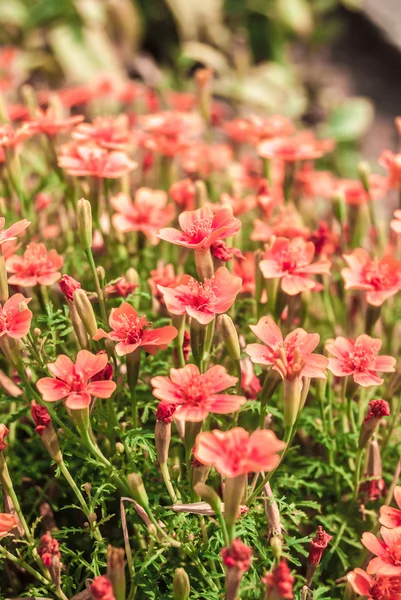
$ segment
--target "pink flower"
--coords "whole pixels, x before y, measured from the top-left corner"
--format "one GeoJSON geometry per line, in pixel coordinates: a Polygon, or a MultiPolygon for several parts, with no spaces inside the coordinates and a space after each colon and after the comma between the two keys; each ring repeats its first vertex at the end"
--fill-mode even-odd
{"type": "Polygon", "coordinates": [[[132,293],[135,289],[139,287],[139,284],[127,280],[126,277],[122,276],[113,282],[105,286],[104,291],[105,295],[109,297],[121,297],[125,298],[132,293]]]}
{"type": "Polygon", "coordinates": [[[106,367],[108,360],[107,354],[99,354],[95,355],[86,350],[80,350],[77,355],[75,365],[67,355],[60,355],[54,363],[48,364],[48,369],[55,378],[47,377],[39,379],[36,385],[44,400],[48,402],[54,402],[61,399],[65,399],[66,406],[70,409],[83,409],[89,406],[92,396],[100,398],[109,398],[116,389],[116,384],[111,380],[90,381],[93,376],[106,367]]]}
{"type": "Polygon", "coordinates": [[[176,205],[185,210],[190,211],[194,210],[195,206],[195,187],[194,183],[191,179],[187,178],[176,182],[170,187],[169,192],[170,197],[172,198],[176,205]]]}
{"type": "Polygon", "coordinates": [[[130,141],[130,134],[128,128],[128,122],[127,115],[124,114],[117,117],[96,117],[92,123],[82,123],[78,125],[72,134],[72,137],[80,142],[93,142],[103,148],[122,151],[126,149],[130,141]]]}
{"type": "Polygon", "coordinates": [[[401,154],[395,154],[388,150],[384,150],[380,158],[379,162],[382,166],[386,168],[388,173],[388,180],[389,186],[395,189],[399,189],[401,181],[401,154]]]}
{"type": "Polygon", "coordinates": [[[0,216],[0,248],[5,243],[14,240],[29,226],[31,222],[25,219],[19,221],[15,223],[8,228],[3,230],[5,223],[5,218],[0,216]]]}
{"type": "Polygon", "coordinates": [[[31,301],[31,298],[25,298],[22,294],[18,293],[12,296],[5,302],[3,306],[0,305],[0,337],[6,335],[12,338],[19,339],[27,335],[30,329],[32,317],[32,312],[27,308],[27,304],[31,301]]]}
{"type": "Polygon", "coordinates": [[[241,278],[242,280],[242,286],[240,292],[243,293],[247,293],[253,295],[255,291],[255,257],[253,252],[245,252],[243,259],[237,257],[233,264],[233,274],[241,278]]]}
{"type": "Polygon", "coordinates": [[[203,464],[214,466],[219,473],[225,477],[232,478],[251,472],[270,471],[276,468],[280,461],[279,452],[285,449],[286,444],[278,439],[271,430],[258,430],[250,434],[240,426],[224,432],[214,430],[210,432],[202,432],[197,437],[193,453],[196,459],[203,464]]]}
{"type": "Polygon", "coordinates": [[[10,284],[17,285],[24,287],[31,287],[39,284],[41,285],[50,286],[60,279],[61,275],[59,269],[63,266],[64,260],[55,250],[47,251],[43,243],[29,243],[22,257],[16,254],[10,257],[6,260],[6,267],[8,272],[13,274],[8,280],[10,284]]]}
{"type": "Polygon", "coordinates": [[[92,600],[115,600],[115,596],[113,591],[113,587],[111,582],[107,576],[97,576],[93,581],[93,582],[90,586],[90,592],[92,600]]]}
{"type": "Polygon", "coordinates": [[[40,538],[40,544],[38,548],[38,553],[42,560],[43,564],[47,567],[51,567],[55,563],[59,565],[61,556],[59,549],[59,544],[57,540],[53,537],[49,531],[40,538]]]}
{"type": "Polygon", "coordinates": [[[369,189],[369,195],[361,180],[343,179],[337,181],[334,186],[333,191],[340,192],[344,195],[345,202],[349,205],[357,206],[367,204],[370,198],[374,200],[382,199],[386,194],[388,190],[388,185],[386,179],[380,175],[376,174],[371,174],[368,179],[369,189]]]}
{"type": "Polygon", "coordinates": [[[357,568],[355,570],[347,574],[347,579],[355,593],[369,600],[401,600],[401,577],[396,576],[390,577],[383,576],[378,574],[376,579],[361,569],[357,568]]]}
{"type": "Polygon", "coordinates": [[[251,548],[244,544],[239,538],[233,540],[230,547],[223,548],[221,552],[222,557],[222,561],[225,566],[229,568],[234,568],[244,572],[248,571],[250,567],[252,560],[252,552],[251,548]]]}
{"type": "Polygon", "coordinates": [[[150,379],[153,387],[153,395],[166,403],[172,404],[177,406],[174,416],[180,420],[195,422],[203,421],[209,413],[226,414],[236,412],[246,401],[245,397],[218,393],[237,384],[238,378],[229,375],[223,366],[216,365],[207,370],[205,374],[200,374],[199,369],[194,365],[190,364],[180,369],[170,369],[170,378],[161,376],[150,379]]]}
{"type": "Polygon", "coordinates": [[[214,276],[209,279],[205,279],[203,283],[199,283],[193,278],[187,275],[183,275],[176,284],[169,287],[158,286],[159,291],[163,294],[164,300],[168,310],[171,314],[180,315],[186,314],[195,319],[201,324],[205,325],[211,322],[216,314],[221,314],[226,312],[231,306],[235,300],[236,296],[241,289],[242,281],[239,277],[232,276],[226,267],[220,267],[216,272],[214,276]]]}
{"type": "Polygon", "coordinates": [[[271,317],[267,316],[260,319],[256,326],[249,327],[264,344],[247,344],[246,351],[252,361],[257,364],[270,366],[280,374],[283,379],[291,379],[299,376],[310,378],[326,378],[325,373],[328,364],[328,360],[325,356],[312,353],[319,343],[320,337],[317,333],[309,335],[304,329],[299,328],[287,335],[284,340],[280,330],[271,317]]]}
{"type": "Polygon", "coordinates": [[[264,258],[260,263],[260,269],[265,279],[270,279],[281,278],[281,289],[288,295],[296,295],[306,290],[310,290],[314,288],[317,283],[309,276],[313,274],[330,274],[330,261],[323,259],[312,263],[315,253],[315,247],[313,242],[307,242],[301,237],[297,237],[291,240],[279,237],[274,240],[271,246],[264,254],[264,258]]]}
{"type": "Polygon", "coordinates": [[[5,441],[5,439],[8,435],[9,434],[9,430],[6,425],[5,426],[2,422],[0,425],[0,452],[4,451],[4,449],[8,447],[8,445],[5,441]]]}
{"type": "Polygon", "coordinates": [[[117,212],[112,218],[112,223],[116,230],[123,232],[141,231],[149,240],[152,245],[157,245],[160,241],[158,235],[160,228],[168,224],[174,217],[175,208],[173,204],[167,204],[168,200],[166,192],[159,190],[153,190],[143,187],[136,192],[134,202],[130,198],[128,195],[122,192],[110,199],[113,207],[117,212]]]}
{"type": "Polygon", "coordinates": [[[32,134],[41,133],[50,136],[54,136],[62,131],[66,131],[84,120],[84,115],[77,115],[65,118],[57,118],[53,109],[49,108],[46,110],[38,109],[33,120],[29,120],[26,124],[32,134]]]}
{"type": "Polygon", "coordinates": [[[81,283],[76,280],[68,275],[63,275],[59,282],[59,287],[61,291],[64,295],[67,300],[71,302],[73,301],[73,294],[77,289],[81,289],[81,283]]]}
{"type": "Polygon", "coordinates": [[[107,333],[100,328],[93,339],[98,340],[105,337],[117,342],[116,349],[118,356],[123,356],[132,352],[140,347],[147,353],[154,354],[159,350],[166,349],[169,343],[176,337],[178,333],[176,328],[172,326],[167,326],[155,329],[151,329],[150,324],[144,315],[139,317],[137,311],[129,304],[124,302],[117,308],[112,310],[109,317],[109,324],[112,331],[107,333]]]}
{"type": "Polygon", "coordinates": [[[87,145],[67,144],[61,147],[60,154],[58,158],[58,165],[69,174],[75,176],[89,176],[101,178],[106,178],[117,179],[132,171],[137,167],[137,163],[129,159],[126,153],[119,151],[108,152],[106,149],[95,146],[87,145]]]}
{"type": "Polygon", "coordinates": [[[328,366],[329,370],[336,376],[341,377],[352,375],[355,383],[367,387],[373,385],[381,385],[384,380],[377,376],[376,372],[394,372],[395,358],[388,356],[377,356],[382,345],[382,341],[363,334],[354,341],[343,337],[338,337],[326,346],[327,350],[334,358],[330,358],[328,366]]]}
{"type": "Polygon", "coordinates": [[[6,513],[0,513],[0,538],[2,538],[10,533],[14,528],[18,526],[19,521],[15,515],[6,513]]]}
{"type": "Polygon", "coordinates": [[[28,124],[23,124],[20,128],[14,129],[11,125],[7,124],[0,124],[0,147],[7,148],[16,148],[23,142],[29,138],[33,135],[29,128],[28,124]]]}
{"type": "Polygon", "coordinates": [[[332,536],[326,533],[322,527],[323,526],[319,526],[314,538],[311,541],[311,543],[308,558],[308,565],[319,565],[323,552],[332,538],[332,536]]]}
{"type": "Polygon", "coordinates": [[[331,140],[317,140],[312,132],[304,131],[296,134],[290,137],[277,138],[261,141],[257,149],[260,156],[269,159],[279,159],[288,162],[293,162],[307,160],[313,160],[321,157],[325,154],[333,150],[335,143],[331,140]]]}
{"type": "Polygon", "coordinates": [[[159,261],[156,269],[150,271],[150,277],[147,281],[150,288],[152,294],[160,303],[164,304],[163,294],[159,291],[158,286],[167,287],[175,283],[179,280],[179,276],[175,274],[174,265],[170,263],[165,265],[163,261],[159,261]]]}
{"type": "Polygon", "coordinates": [[[363,290],[367,292],[366,297],[368,303],[374,306],[381,306],[383,302],[397,293],[401,287],[401,262],[395,260],[392,256],[388,255],[380,259],[371,259],[368,253],[363,248],[357,248],[351,254],[342,256],[349,267],[341,270],[341,274],[344,280],[346,290],[352,289],[363,290]]]}
{"type": "Polygon", "coordinates": [[[268,598],[272,600],[290,600],[294,599],[293,590],[295,579],[292,575],[285,558],[282,558],[275,568],[274,568],[272,573],[267,573],[262,581],[266,584],[267,590],[268,598]]]}
{"type": "Polygon", "coordinates": [[[231,210],[227,208],[223,208],[219,210],[214,214],[210,207],[203,207],[194,211],[185,211],[180,214],[178,218],[182,231],[172,228],[165,228],[160,230],[159,235],[160,238],[169,242],[175,244],[196,250],[204,250],[208,248],[218,239],[224,239],[233,235],[238,232],[241,226],[241,222],[232,216],[231,210]]]}
{"type": "Polygon", "coordinates": [[[390,529],[401,527],[401,486],[396,486],[394,490],[394,498],[399,508],[400,509],[393,508],[385,505],[381,506],[380,511],[380,518],[379,520],[382,525],[390,529]]]}
{"type": "Polygon", "coordinates": [[[380,532],[382,539],[377,538],[372,532],[365,532],[362,536],[362,544],[373,554],[377,556],[369,562],[367,570],[368,574],[379,574],[385,576],[401,576],[401,527],[397,527],[393,529],[388,529],[385,527],[381,527],[380,532]]]}

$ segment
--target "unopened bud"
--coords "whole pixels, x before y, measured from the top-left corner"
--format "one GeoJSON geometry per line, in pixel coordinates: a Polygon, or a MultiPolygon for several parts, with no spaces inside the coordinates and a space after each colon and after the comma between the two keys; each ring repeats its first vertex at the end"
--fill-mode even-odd
{"type": "Polygon", "coordinates": [[[390,415],[390,408],[387,401],[380,399],[369,402],[367,415],[362,422],[359,439],[359,444],[358,442],[359,449],[363,449],[374,434],[382,418],[390,415]]]}
{"type": "Polygon", "coordinates": [[[325,532],[321,526],[319,526],[315,536],[311,542],[310,549],[308,557],[308,564],[306,578],[306,585],[310,587],[315,573],[320,562],[322,555],[328,544],[333,537],[325,532]]]}
{"type": "Polygon", "coordinates": [[[128,282],[136,285],[139,284],[139,277],[138,273],[135,268],[130,267],[126,272],[126,278],[128,282]]]}
{"type": "Polygon", "coordinates": [[[292,379],[284,378],[282,388],[283,395],[284,417],[284,423],[287,428],[293,426],[298,416],[301,399],[302,383],[302,378],[297,376],[292,379]]]}
{"type": "Polygon", "coordinates": [[[90,496],[91,495],[92,485],[88,482],[84,484],[83,487],[88,496],[90,496]]]}
{"type": "Polygon", "coordinates": [[[77,201],[77,226],[80,242],[84,250],[89,250],[92,245],[92,216],[91,205],[89,201],[83,198],[77,201]]]}
{"type": "Polygon", "coordinates": [[[240,360],[240,356],[241,352],[240,347],[237,331],[233,322],[231,318],[226,314],[222,314],[217,319],[217,330],[219,331],[227,349],[229,355],[232,360],[236,362],[240,360]]]}
{"type": "Polygon", "coordinates": [[[282,547],[283,545],[281,537],[280,537],[276,535],[271,538],[270,543],[274,557],[277,562],[281,559],[282,551],[282,547]]]}
{"type": "Polygon", "coordinates": [[[197,180],[195,183],[195,200],[196,208],[198,209],[206,205],[208,200],[207,191],[205,183],[201,180],[197,180]]]}
{"type": "Polygon", "coordinates": [[[74,306],[76,307],[78,314],[82,321],[90,337],[93,337],[96,333],[98,329],[97,327],[96,318],[92,305],[85,291],[81,289],[74,290],[73,296],[74,306]]]}
{"type": "Polygon", "coordinates": [[[117,442],[116,445],[116,452],[119,454],[124,454],[124,446],[121,442],[117,442]]]}
{"type": "Polygon", "coordinates": [[[125,558],[125,553],[123,548],[115,548],[109,545],[107,549],[107,576],[112,584],[115,600],[125,600],[126,596],[125,558]]]}
{"type": "Polygon", "coordinates": [[[42,442],[52,458],[54,460],[58,463],[62,462],[62,457],[56,432],[54,430],[50,416],[46,407],[38,405],[33,399],[31,405],[31,416],[36,426],[36,432],[40,435],[42,442]]]}
{"type": "Polygon", "coordinates": [[[33,329],[33,333],[35,337],[40,337],[42,332],[41,333],[41,329],[36,327],[36,328],[33,329]]]}
{"type": "Polygon", "coordinates": [[[222,510],[221,504],[221,500],[220,498],[213,488],[203,483],[198,483],[194,486],[194,490],[197,496],[198,496],[204,501],[208,503],[212,508],[216,515],[221,514],[222,510]]]}
{"type": "Polygon", "coordinates": [[[190,592],[190,583],[188,575],[183,568],[177,568],[175,571],[173,581],[173,596],[174,600],[188,600],[190,592]]]}
{"type": "Polygon", "coordinates": [[[98,266],[97,266],[96,270],[102,287],[104,285],[106,275],[105,270],[102,265],[98,266]]]}
{"type": "Polygon", "coordinates": [[[333,211],[335,216],[340,224],[343,225],[346,221],[346,206],[344,193],[342,191],[338,191],[334,193],[332,198],[333,202],[333,211]]]}
{"type": "Polygon", "coordinates": [[[137,503],[141,506],[146,509],[148,508],[148,498],[142,479],[140,475],[136,473],[132,473],[127,476],[128,483],[133,495],[133,497],[137,503]]]}
{"type": "Polygon", "coordinates": [[[88,519],[90,523],[93,523],[97,521],[97,515],[95,513],[91,513],[88,515],[88,519]]]}
{"type": "Polygon", "coordinates": [[[368,163],[364,161],[363,161],[359,163],[358,168],[359,177],[366,192],[369,192],[370,188],[369,177],[371,173],[371,171],[370,167],[368,163]]]}

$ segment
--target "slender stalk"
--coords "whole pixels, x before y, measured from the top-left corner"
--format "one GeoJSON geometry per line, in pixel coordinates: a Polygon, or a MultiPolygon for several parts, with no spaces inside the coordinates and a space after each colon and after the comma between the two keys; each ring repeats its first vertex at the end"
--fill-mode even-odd
{"type": "Polygon", "coordinates": [[[107,318],[107,314],[103,291],[101,287],[92,252],[91,248],[87,248],[85,251],[91,270],[95,285],[99,303],[100,311],[102,320],[106,325],[108,320],[107,318]]]}
{"type": "Polygon", "coordinates": [[[165,484],[170,497],[173,503],[177,503],[177,496],[173,487],[170,476],[167,463],[166,462],[160,464],[160,470],[165,484]]]}
{"type": "Polygon", "coordinates": [[[360,485],[361,469],[363,453],[363,449],[362,448],[358,448],[356,457],[356,461],[354,477],[354,490],[353,494],[352,503],[356,502],[358,497],[358,493],[360,485]]]}

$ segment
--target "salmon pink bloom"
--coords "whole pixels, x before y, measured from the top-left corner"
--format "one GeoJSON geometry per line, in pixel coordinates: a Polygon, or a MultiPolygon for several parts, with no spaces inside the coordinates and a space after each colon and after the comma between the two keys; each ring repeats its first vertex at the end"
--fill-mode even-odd
{"type": "Polygon", "coordinates": [[[127,280],[126,277],[123,276],[105,286],[104,291],[105,295],[109,297],[121,297],[125,298],[132,293],[135,289],[139,287],[139,283],[134,283],[127,280]]]}
{"type": "Polygon", "coordinates": [[[174,217],[175,210],[173,204],[167,204],[168,200],[166,192],[159,190],[153,190],[143,187],[138,189],[133,203],[128,195],[122,192],[110,199],[113,207],[117,211],[112,218],[112,223],[116,230],[123,232],[141,231],[149,240],[152,245],[157,245],[160,241],[158,235],[160,228],[169,224],[174,217]]]}
{"type": "Polygon", "coordinates": [[[214,430],[210,432],[202,432],[197,436],[193,454],[196,459],[203,464],[214,466],[219,473],[228,478],[234,478],[240,475],[252,472],[270,471],[276,468],[280,461],[279,452],[285,449],[286,443],[279,440],[271,430],[258,430],[250,434],[240,426],[224,432],[214,430]]]}
{"type": "Polygon", "coordinates": [[[133,352],[140,347],[146,352],[155,355],[157,351],[166,349],[169,343],[176,337],[178,333],[176,328],[172,326],[166,326],[159,328],[151,329],[151,323],[148,322],[145,315],[139,317],[138,314],[131,304],[123,302],[120,307],[112,310],[109,317],[109,324],[112,331],[108,334],[100,328],[93,339],[98,340],[104,338],[108,338],[117,342],[116,347],[116,352],[119,356],[123,356],[133,352]]]}
{"type": "Polygon", "coordinates": [[[302,237],[298,237],[291,240],[284,238],[278,238],[274,239],[270,247],[264,254],[264,258],[259,264],[261,272],[265,279],[281,278],[281,289],[287,294],[292,296],[314,288],[317,283],[309,276],[315,274],[330,274],[331,262],[325,259],[322,259],[312,263],[315,253],[315,247],[312,241],[306,242],[302,237]]]}
{"type": "Polygon", "coordinates": [[[8,435],[9,433],[9,429],[4,424],[0,424],[0,452],[4,451],[4,449],[8,447],[8,445],[5,441],[5,439],[8,435]]]}
{"type": "Polygon", "coordinates": [[[153,297],[157,299],[160,303],[164,304],[164,300],[162,292],[158,288],[159,285],[163,287],[168,287],[174,284],[179,280],[179,276],[175,274],[174,265],[170,263],[165,265],[163,261],[159,261],[156,269],[150,271],[150,278],[147,280],[153,297]]]}
{"type": "Polygon", "coordinates": [[[247,401],[244,397],[235,395],[221,394],[224,390],[237,384],[238,378],[229,375],[223,366],[215,365],[202,374],[195,365],[190,364],[180,369],[170,369],[170,378],[162,376],[154,377],[151,381],[154,396],[165,403],[171,404],[177,407],[174,414],[175,418],[186,421],[197,422],[203,421],[209,413],[226,414],[236,412],[247,401]]]}
{"type": "Polygon", "coordinates": [[[396,189],[400,189],[401,177],[401,154],[395,154],[388,150],[384,150],[379,160],[380,164],[387,169],[388,184],[391,188],[396,189]]]}
{"type": "Polygon", "coordinates": [[[401,288],[401,263],[395,259],[390,255],[385,256],[380,259],[377,258],[371,259],[368,253],[363,248],[357,248],[350,254],[342,256],[349,267],[341,270],[341,274],[344,280],[346,290],[353,289],[366,291],[366,297],[368,304],[375,306],[381,306],[385,300],[395,295],[401,288]]]}
{"type": "Polygon", "coordinates": [[[260,318],[256,326],[249,326],[255,334],[264,344],[247,344],[246,351],[253,363],[270,366],[280,374],[283,379],[291,379],[295,377],[320,378],[326,379],[325,371],[329,362],[325,356],[312,353],[319,344],[320,337],[317,333],[309,334],[303,329],[299,328],[290,333],[284,338],[279,328],[270,316],[260,318]]]}
{"type": "Polygon", "coordinates": [[[189,113],[173,111],[165,111],[146,115],[140,118],[140,126],[142,130],[140,145],[149,150],[162,154],[162,155],[172,157],[186,149],[200,134],[202,130],[202,123],[200,117],[193,113],[189,113]]]}
{"type": "Polygon", "coordinates": [[[13,529],[17,527],[19,522],[17,518],[14,514],[4,513],[0,513],[0,538],[7,536],[13,529]]]}
{"type": "Polygon", "coordinates": [[[92,396],[99,398],[108,398],[112,395],[116,388],[116,384],[111,380],[91,381],[91,378],[105,368],[108,362],[107,354],[93,354],[86,350],[80,350],[77,355],[75,365],[67,355],[60,355],[54,363],[48,364],[48,370],[54,377],[45,377],[38,380],[36,385],[44,401],[49,402],[53,402],[64,399],[66,407],[73,410],[87,408],[90,404],[92,396]]]}
{"type": "Polygon", "coordinates": [[[61,146],[58,162],[59,167],[66,170],[69,175],[78,176],[90,176],[100,178],[104,178],[117,179],[132,171],[137,167],[137,163],[131,160],[126,153],[119,151],[108,152],[106,149],[95,146],[87,145],[78,145],[73,143],[61,146]]]}
{"type": "Polygon", "coordinates": [[[58,284],[61,291],[64,295],[67,301],[73,302],[73,297],[74,291],[81,288],[81,283],[76,280],[68,275],[63,275],[58,284]]]}
{"type": "Polygon", "coordinates": [[[219,210],[214,214],[210,207],[203,207],[194,211],[185,211],[179,215],[179,221],[182,231],[172,228],[165,228],[160,230],[159,235],[160,238],[174,244],[197,250],[207,250],[218,239],[224,239],[233,235],[238,232],[242,222],[232,216],[232,211],[226,207],[219,210]]]}
{"type": "Polygon", "coordinates": [[[388,529],[385,527],[381,527],[380,532],[382,539],[377,538],[372,532],[365,532],[362,536],[362,544],[373,554],[377,556],[369,562],[367,569],[368,574],[378,574],[384,576],[401,576],[401,527],[397,527],[393,529],[388,529]]]}
{"type": "Polygon", "coordinates": [[[355,570],[347,574],[347,579],[354,591],[358,596],[362,596],[368,600],[401,600],[401,577],[395,576],[388,577],[378,574],[375,579],[370,575],[361,569],[357,568],[355,570]]]}
{"type": "Polygon", "coordinates": [[[294,126],[288,118],[281,115],[275,115],[268,117],[263,117],[252,115],[247,118],[237,118],[227,122],[224,125],[224,129],[227,135],[236,143],[247,143],[254,145],[263,140],[291,135],[294,131],[294,126]]]}
{"type": "Polygon", "coordinates": [[[0,249],[4,243],[12,241],[17,239],[16,238],[32,223],[25,219],[19,221],[15,223],[8,228],[4,230],[5,221],[5,217],[0,217],[0,249]]]}
{"type": "Polygon", "coordinates": [[[205,279],[203,283],[199,283],[193,278],[187,275],[183,275],[177,282],[169,287],[164,287],[158,284],[158,289],[162,294],[168,310],[171,314],[178,315],[182,315],[186,314],[196,320],[203,325],[210,323],[214,318],[216,314],[223,314],[230,308],[242,286],[242,280],[238,277],[231,275],[226,267],[220,267],[216,272],[214,276],[209,279],[205,279]]]}
{"type": "Polygon", "coordinates": [[[222,171],[227,170],[233,158],[233,152],[231,147],[226,144],[222,144],[210,145],[202,143],[198,143],[190,146],[184,151],[180,158],[180,165],[184,172],[194,178],[205,178],[215,171],[222,171]]]}
{"type": "Polygon", "coordinates": [[[179,208],[188,211],[193,211],[195,207],[195,187],[194,183],[192,179],[187,178],[182,180],[178,181],[171,186],[169,190],[169,194],[172,199],[179,208]]]}
{"type": "Polygon", "coordinates": [[[27,124],[24,124],[15,130],[11,125],[7,124],[2,124],[0,127],[0,147],[7,148],[15,148],[33,135],[29,128],[27,124]]]}
{"type": "Polygon", "coordinates": [[[401,234],[401,210],[399,209],[398,209],[394,211],[394,219],[390,221],[390,228],[397,234],[401,234]]]}
{"type": "Polygon", "coordinates": [[[395,372],[395,367],[396,359],[390,356],[377,356],[382,345],[382,341],[363,334],[354,341],[343,337],[338,337],[332,342],[326,345],[326,349],[334,358],[329,359],[328,369],[336,376],[343,377],[352,375],[355,383],[367,387],[373,385],[381,385],[384,380],[377,376],[377,372],[395,372]]]}
{"type": "Polygon", "coordinates": [[[242,285],[240,293],[247,293],[253,295],[255,291],[255,257],[253,252],[246,252],[243,259],[239,259],[237,256],[233,264],[233,274],[241,278],[242,280],[242,285]]]}
{"type": "Polygon", "coordinates": [[[0,337],[6,335],[12,338],[19,339],[27,335],[30,329],[32,317],[32,312],[27,308],[27,304],[31,301],[31,298],[25,298],[22,294],[18,293],[12,296],[5,302],[3,306],[0,305],[0,337]]]}
{"type": "Polygon", "coordinates": [[[311,132],[305,131],[296,134],[290,137],[275,138],[270,140],[262,140],[257,149],[260,156],[264,158],[273,159],[279,159],[285,162],[294,162],[308,160],[314,160],[321,157],[334,149],[334,142],[331,140],[318,140],[311,132]]]}
{"type": "Polygon", "coordinates": [[[333,191],[342,192],[344,196],[345,202],[349,205],[359,206],[368,203],[369,197],[373,200],[377,200],[383,198],[386,194],[388,190],[388,185],[386,179],[380,175],[376,174],[371,174],[368,179],[369,187],[369,195],[360,180],[347,179],[343,179],[336,182],[333,191]]]}
{"type": "Polygon", "coordinates": [[[100,147],[112,150],[117,150],[124,151],[130,143],[130,134],[128,128],[128,116],[124,114],[117,117],[96,117],[92,123],[80,123],[71,134],[74,139],[84,143],[93,142],[100,147]]]}
{"type": "Polygon", "coordinates": [[[379,520],[382,525],[390,529],[401,527],[401,486],[396,486],[394,490],[394,498],[397,504],[399,509],[393,508],[385,505],[381,506],[380,511],[380,518],[379,520]]]}
{"type": "Polygon", "coordinates": [[[30,132],[34,134],[40,133],[49,136],[54,136],[63,131],[67,131],[84,120],[84,115],[77,115],[65,118],[58,118],[53,109],[49,108],[45,110],[38,109],[35,115],[35,118],[26,122],[30,132]]]}
{"type": "Polygon", "coordinates": [[[60,279],[61,275],[59,269],[63,266],[64,260],[54,249],[48,253],[43,243],[30,243],[26,248],[23,256],[14,255],[8,258],[6,262],[7,271],[12,274],[8,281],[13,285],[19,285],[23,287],[31,287],[39,284],[41,285],[50,286],[60,279]]]}

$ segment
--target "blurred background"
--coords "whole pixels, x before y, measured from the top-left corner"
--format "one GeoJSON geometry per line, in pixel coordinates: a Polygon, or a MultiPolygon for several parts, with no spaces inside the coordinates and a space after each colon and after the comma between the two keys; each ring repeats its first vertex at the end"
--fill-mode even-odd
{"type": "Polygon", "coordinates": [[[383,148],[393,149],[396,145],[394,118],[401,110],[401,0],[6,0],[0,3],[0,79],[10,77],[10,61],[16,90],[25,81],[38,88],[74,86],[108,80],[139,79],[159,90],[170,87],[183,91],[191,88],[193,70],[200,65],[211,66],[215,73],[215,93],[238,110],[285,114],[316,128],[321,134],[334,137],[340,146],[338,171],[354,177],[361,150],[374,162],[383,148]]]}

